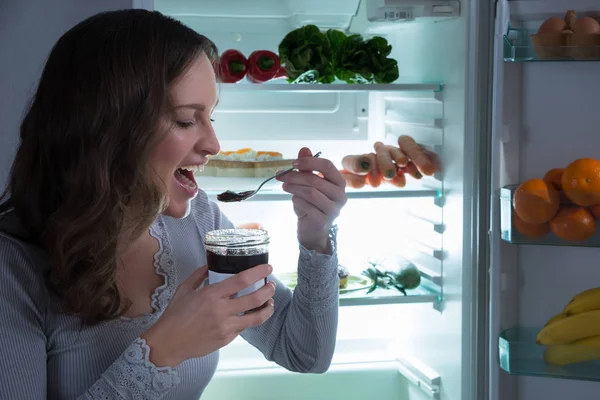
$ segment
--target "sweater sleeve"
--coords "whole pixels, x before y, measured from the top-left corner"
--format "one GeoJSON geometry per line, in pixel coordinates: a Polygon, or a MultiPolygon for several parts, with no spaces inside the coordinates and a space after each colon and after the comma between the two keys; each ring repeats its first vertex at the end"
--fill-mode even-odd
{"type": "MultiPolygon", "coordinates": [[[[339,278],[337,272],[338,263],[337,259],[335,234],[331,233],[332,255],[324,255],[308,250],[301,245],[298,263],[298,284],[293,292],[273,275],[268,278],[276,283],[276,292],[274,298],[274,314],[263,325],[245,330],[241,336],[264,354],[266,358],[291,371],[297,372],[318,373],[326,372],[330,365],[335,348],[338,320],[339,278]]],[[[235,227],[220,210],[216,219],[221,229],[235,227]]]]}
{"type": "MultiPolygon", "coordinates": [[[[41,269],[37,269],[21,244],[9,237],[0,234],[0,321],[0,346],[2,353],[0,360],[0,398],[17,400],[24,399],[33,400],[47,398],[47,347],[46,324],[48,296],[41,269]]],[[[143,340],[138,338],[124,352],[79,399],[159,399],[171,390],[179,381],[176,371],[169,368],[158,368],[148,360],[150,350],[143,340]]],[[[71,365],[66,368],[86,368],[82,365],[71,365]]]]}

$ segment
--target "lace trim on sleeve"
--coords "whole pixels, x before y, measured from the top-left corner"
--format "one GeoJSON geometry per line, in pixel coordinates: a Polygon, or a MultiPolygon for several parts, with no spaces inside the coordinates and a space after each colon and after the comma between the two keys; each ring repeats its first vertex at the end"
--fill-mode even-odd
{"type": "Polygon", "coordinates": [[[120,358],[112,364],[103,375],[103,379],[96,383],[87,393],[87,399],[107,399],[156,400],[160,399],[178,384],[180,380],[177,371],[169,367],[156,367],[149,359],[150,348],[144,339],[138,338],[128,347],[120,358]]]}
{"type": "Polygon", "coordinates": [[[337,243],[336,238],[337,232],[337,228],[335,225],[330,231],[329,237],[332,251],[332,255],[322,254],[318,253],[300,246],[300,251],[298,271],[298,283],[296,290],[304,301],[305,305],[312,311],[316,313],[321,313],[329,309],[333,306],[337,306],[339,286],[339,278],[337,272],[338,261],[337,256],[337,243]]]}

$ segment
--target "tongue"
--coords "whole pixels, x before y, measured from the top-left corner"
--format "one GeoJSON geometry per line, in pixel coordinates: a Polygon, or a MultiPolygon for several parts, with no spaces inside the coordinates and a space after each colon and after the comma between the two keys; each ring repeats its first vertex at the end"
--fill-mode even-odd
{"type": "Polygon", "coordinates": [[[189,188],[193,190],[197,188],[197,184],[196,183],[192,172],[185,170],[179,169],[175,171],[174,175],[177,181],[183,185],[184,186],[189,188]]]}

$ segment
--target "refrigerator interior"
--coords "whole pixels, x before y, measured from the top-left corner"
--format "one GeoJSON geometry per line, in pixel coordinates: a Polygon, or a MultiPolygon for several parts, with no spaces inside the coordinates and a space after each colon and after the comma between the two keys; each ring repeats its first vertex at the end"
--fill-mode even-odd
{"type": "MultiPolygon", "coordinates": [[[[492,285],[491,304],[491,332],[492,378],[490,399],[518,399],[522,400],[571,398],[582,400],[598,398],[598,383],[580,380],[575,372],[574,379],[561,379],[544,376],[549,374],[566,375],[577,369],[544,367],[540,356],[537,372],[540,376],[520,376],[519,366],[514,372],[516,376],[505,373],[498,365],[498,336],[503,330],[516,327],[532,327],[537,332],[553,316],[560,312],[573,296],[580,292],[598,285],[598,250],[593,247],[553,246],[541,239],[538,243],[518,245],[501,240],[500,220],[506,217],[500,214],[499,190],[506,185],[517,184],[531,178],[540,178],[552,168],[563,168],[575,159],[587,157],[597,158],[600,138],[596,131],[600,121],[600,115],[597,111],[600,71],[597,62],[566,61],[562,62],[547,62],[534,60],[522,49],[522,59],[503,61],[510,53],[503,36],[507,33],[507,26],[535,31],[546,18],[563,16],[568,8],[577,11],[578,15],[600,16],[600,6],[594,0],[560,1],[547,0],[543,1],[499,1],[497,5],[494,116],[493,134],[492,217],[492,232],[493,248],[491,262],[492,285]]],[[[533,341],[528,349],[536,347],[533,341]]],[[[515,353],[515,358],[523,355],[515,353]]]]}
{"type": "MultiPolygon", "coordinates": [[[[206,392],[206,398],[278,399],[283,398],[356,399],[371,395],[379,399],[469,399],[477,381],[474,346],[482,344],[476,341],[476,260],[477,212],[478,141],[471,113],[487,114],[473,103],[477,73],[476,26],[480,5],[468,1],[440,3],[460,7],[460,17],[425,18],[389,23],[368,23],[366,16],[367,0],[258,0],[253,2],[230,0],[177,1],[158,0],[138,4],[170,15],[213,40],[221,52],[234,47],[247,55],[260,48],[277,52],[279,42],[290,30],[311,23],[323,28],[334,28],[367,35],[384,35],[393,47],[391,56],[399,62],[400,78],[390,85],[289,85],[284,79],[258,85],[245,81],[220,85],[220,102],[214,114],[214,126],[224,151],[248,148],[282,152],[285,158],[294,158],[303,145],[333,161],[340,170],[343,155],[369,153],[375,140],[397,145],[397,137],[404,133],[440,153],[444,161],[444,172],[398,189],[385,184],[376,189],[347,189],[349,200],[337,222],[339,260],[356,276],[369,266],[367,260],[392,262],[398,255],[419,266],[424,283],[405,297],[399,294],[357,292],[341,296],[338,341],[331,370],[321,376],[289,374],[264,360],[262,355],[240,338],[222,350],[218,372],[206,392]],[[244,390],[232,380],[251,383],[244,390]]],[[[247,203],[219,204],[233,223],[260,222],[271,235],[270,259],[276,274],[295,271],[298,251],[295,235],[295,217],[289,199],[276,185],[247,203]]],[[[198,178],[199,186],[212,196],[226,189],[255,189],[257,180],[198,178]]]]}

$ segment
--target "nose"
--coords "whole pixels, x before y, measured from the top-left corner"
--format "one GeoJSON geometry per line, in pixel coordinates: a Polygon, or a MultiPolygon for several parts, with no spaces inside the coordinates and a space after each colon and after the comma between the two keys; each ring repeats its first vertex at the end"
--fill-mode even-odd
{"type": "Polygon", "coordinates": [[[211,125],[206,131],[202,132],[199,139],[196,144],[196,151],[201,154],[214,155],[218,154],[220,150],[220,144],[213,129],[211,125]]]}

